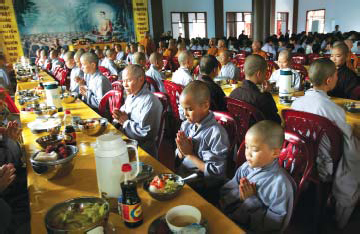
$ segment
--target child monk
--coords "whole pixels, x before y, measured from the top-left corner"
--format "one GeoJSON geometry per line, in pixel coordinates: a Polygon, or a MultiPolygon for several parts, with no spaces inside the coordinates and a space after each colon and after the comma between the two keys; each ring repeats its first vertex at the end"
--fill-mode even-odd
{"type": "Polygon", "coordinates": [[[213,113],[209,111],[210,105],[210,92],[207,86],[204,82],[196,80],[189,83],[182,92],[180,98],[180,102],[187,120],[182,123],[181,128],[176,137],[176,146],[177,144],[176,155],[180,165],[177,169],[178,173],[183,176],[187,176],[193,173],[198,173],[200,177],[188,183],[205,198],[210,199],[218,189],[223,182],[226,174],[226,161],[228,153],[229,141],[226,130],[216,121],[213,113]]]}
{"type": "Polygon", "coordinates": [[[116,58],[117,53],[116,52],[114,49],[108,49],[106,52],[106,58],[102,61],[101,66],[105,67],[106,68],[110,71],[111,75],[115,75],[118,76],[119,71],[114,61],[116,58]]]}
{"type": "MultiPolygon", "coordinates": [[[[151,65],[148,71],[146,71],[146,76],[150,77],[151,78],[156,82],[160,92],[166,92],[163,82],[163,81],[165,78],[164,74],[160,72],[163,66],[163,56],[160,54],[156,52],[155,52],[153,53],[152,53],[149,60],[150,60],[151,65]]],[[[153,92],[155,91],[152,87],[151,90],[153,92]]]]}
{"type": "Polygon", "coordinates": [[[360,135],[356,128],[356,124],[353,129],[346,121],[346,115],[344,109],[333,102],[327,94],[331,90],[339,84],[338,77],[338,73],[334,63],[328,59],[318,59],[311,64],[309,71],[310,80],[313,85],[313,89],[308,89],[304,96],[297,99],[293,102],[291,108],[300,111],[310,112],[327,118],[336,125],[337,125],[343,134],[343,153],[336,170],[334,172],[333,160],[329,152],[331,143],[327,137],[323,137],[320,143],[319,151],[316,160],[318,174],[321,181],[331,181],[333,178],[332,192],[335,202],[335,209],[336,213],[335,217],[339,228],[344,228],[348,221],[357,203],[360,196],[360,159],[359,155],[360,149],[360,135]]]}
{"type": "Polygon", "coordinates": [[[279,54],[278,61],[279,69],[273,72],[269,80],[270,83],[276,83],[277,88],[279,86],[278,82],[280,77],[280,71],[283,70],[288,70],[292,72],[292,86],[293,86],[295,90],[299,90],[301,86],[301,79],[299,74],[296,70],[292,69],[291,68],[291,52],[288,50],[282,50],[279,54]]]}
{"type": "MultiPolygon", "coordinates": [[[[66,53],[65,54],[63,57],[65,61],[66,66],[70,69],[71,69],[70,78],[70,91],[73,92],[79,93],[79,85],[76,80],[78,78],[83,78],[83,72],[80,67],[78,67],[76,62],[75,59],[75,53],[71,51],[70,51],[66,53]]],[[[80,60],[79,55],[78,56],[78,60],[80,60]]]]}
{"type": "Polygon", "coordinates": [[[360,85],[360,80],[357,76],[355,72],[346,66],[346,60],[349,54],[349,50],[346,44],[340,42],[335,44],[331,52],[331,60],[335,63],[338,74],[338,79],[336,85],[334,89],[328,93],[331,96],[350,99],[352,98],[352,93],[353,89],[360,85]]]}
{"type": "Polygon", "coordinates": [[[245,138],[246,150],[245,154],[247,160],[242,166],[238,168],[233,179],[228,182],[222,187],[220,203],[221,208],[227,216],[250,232],[255,233],[280,233],[285,229],[289,222],[292,214],[295,190],[295,183],[285,170],[279,166],[278,159],[284,138],[284,131],[280,125],[270,120],[264,120],[253,125],[246,134],[245,138]]]}

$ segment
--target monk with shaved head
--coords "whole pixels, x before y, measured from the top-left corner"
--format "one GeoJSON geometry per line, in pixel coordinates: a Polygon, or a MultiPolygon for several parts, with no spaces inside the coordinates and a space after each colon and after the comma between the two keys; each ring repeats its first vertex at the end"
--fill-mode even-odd
{"type": "Polygon", "coordinates": [[[193,78],[190,72],[193,66],[194,58],[193,59],[193,54],[189,51],[185,51],[187,50],[180,52],[178,59],[180,66],[178,70],[173,74],[172,78],[172,82],[185,86],[190,82],[194,79],[193,78]]]}
{"type": "Polygon", "coordinates": [[[189,83],[183,91],[180,97],[180,102],[183,109],[186,120],[182,123],[181,128],[176,137],[176,158],[180,165],[177,169],[177,173],[184,177],[197,172],[200,176],[196,180],[189,182],[190,186],[207,199],[214,202],[217,198],[216,194],[226,175],[226,161],[229,144],[228,136],[226,130],[216,121],[213,113],[209,111],[210,105],[210,91],[204,82],[195,80],[189,83]]]}
{"type": "Polygon", "coordinates": [[[244,66],[245,72],[245,80],[242,85],[242,86],[233,90],[229,97],[247,102],[257,108],[264,115],[265,119],[269,120],[273,120],[274,122],[281,123],[281,120],[277,109],[276,104],[272,96],[268,91],[270,88],[270,86],[265,79],[267,64],[264,58],[259,55],[251,55],[246,58],[244,66]],[[258,87],[258,85],[263,85],[263,92],[258,87]]]}
{"type": "Polygon", "coordinates": [[[261,50],[261,45],[263,44],[259,41],[255,40],[252,44],[252,52],[253,50],[252,54],[256,54],[259,55],[265,59],[267,59],[268,56],[267,55],[265,51],[261,50]]]}
{"type": "MultiPolygon", "coordinates": [[[[155,81],[160,92],[166,92],[163,82],[163,81],[165,78],[165,76],[161,71],[163,67],[163,56],[160,54],[156,52],[155,52],[151,54],[149,60],[151,64],[150,68],[149,69],[146,73],[146,77],[147,76],[151,78],[155,81]]],[[[154,92],[156,91],[156,88],[152,86],[151,87],[151,91],[154,92]]]]}

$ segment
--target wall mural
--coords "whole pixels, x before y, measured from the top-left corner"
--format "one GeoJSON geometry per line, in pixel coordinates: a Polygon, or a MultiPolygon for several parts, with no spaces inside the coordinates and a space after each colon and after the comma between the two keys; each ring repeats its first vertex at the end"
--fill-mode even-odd
{"type": "Polygon", "coordinates": [[[135,39],[132,4],[130,0],[34,0],[13,0],[16,16],[24,51],[25,56],[34,57],[37,49],[42,47],[48,49],[54,44],[56,38],[59,38],[60,45],[68,45],[81,38],[85,38],[94,42],[115,40],[118,41],[134,41],[135,39]]]}

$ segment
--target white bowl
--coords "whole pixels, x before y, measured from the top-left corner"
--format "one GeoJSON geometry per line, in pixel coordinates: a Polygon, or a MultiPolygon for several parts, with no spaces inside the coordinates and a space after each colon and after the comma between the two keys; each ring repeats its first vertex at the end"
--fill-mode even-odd
{"type": "Polygon", "coordinates": [[[195,207],[188,205],[182,205],[171,208],[166,214],[165,218],[168,226],[172,232],[178,232],[185,227],[190,224],[195,223],[200,224],[201,218],[201,212],[195,207]],[[180,217],[178,216],[189,216],[193,217],[194,222],[190,223],[185,226],[176,226],[170,222],[176,217],[180,217]]]}

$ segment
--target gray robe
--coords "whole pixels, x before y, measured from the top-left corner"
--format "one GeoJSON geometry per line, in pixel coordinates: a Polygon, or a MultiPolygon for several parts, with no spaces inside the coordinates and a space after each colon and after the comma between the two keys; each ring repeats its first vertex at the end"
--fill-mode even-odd
{"type": "Polygon", "coordinates": [[[126,120],[123,125],[123,129],[125,133],[129,138],[137,140],[142,148],[151,155],[156,157],[158,152],[156,144],[155,144],[157,139],[160,126],[161,115],[163,110],[162,104],[158,98],[149,91],[146,85],[143,85],[142,89],[135,95],[131,95],[127,96],[124,104],[120,110],[125,111],[128,115],[129,120],[126,120]]]}
{"type": "Polygon", "coordinates": [[[233,80],[239,80],[240,75],[240,71],[239,70],[232,62],[228,62],[226,65],[222,66],[220,72],[219,77],[228,77],[233,80]]]}
{"type": "MultiPolygon", "coordinates": [[[[165,87],[163,81],[165,78],[166,77],[153,66],[155,65],[151,65],[148,71],[146,71],[146,76],[148,76],[152,78],[157,84],[158,88],[159,88],[160,92],[164,92],[166,93],[165,87]]],[[[155,91],[151,86],[151,91],[153,92],[155,91]]]]}
{"type": "Polygon", "coordinates": [[[79,93],[79,85],[75,80],[76,77],[84,78],[84,74],[82,70],[78,67],[76,66],[72,68],[70,75],[70,91],[73,92],[79,93]]]}
{"type": "MultiPolygon", "coordinates": [[[[184,131],[185,135],[192,138],[193,148],[194,153],[205,163],[205,170],[204,172],[205,182],[208,187],[218,183],[224,179],[226,175],[226,160],[228,156],[228,149],[230,144],[226,130],[215,120],[214,114],[210,111],[208,115],[204,118],[196,128],[196,124],[193,124],[188,121],[184,121],[181,126],[181,131],[184,131]]],[[[190,159],[184,158],[178,169],[178,173],[184,177],[193,173],[200,171],[190,159]]],[[[176,157],[179,152],[176,148],[176,157]]]]}
{"type": "Polygon", "coordinates": [[[296,187],[295,183],[285,170],[278,165],[278,159],[262,168],[251,168],[246,161],[236,172],[234,178],[225,184],[221,190],[221,207],[225,214],[237,223],[252,232],[257,233],[271,232],[272,233],[281,233],[289,223],[292,213],[296,187]],[[239,188],[240,179],[246,177],[251,183],[256,183],[257,194],[248,198],[241,202],[239,188]]]}
{"type": "MultiPolygon", "coordinates": [[[[360,141],[353,134],[351,126],[346,123],[346,118],[345,111],[331,100],[329,96],[323,91],[311,89],[306,92],[304,96],[294,101],[292,105],[292,108],[299,111],[303,111],[319,115],[327,118],[340,128],[339,129],[343,132],[343,155],[340,159],[333,183],[333,187],[332,189],[333,195],[336,200],[336,218],[340,228],[345,226],[360,196],[360,141]]],[[[317,167],[321,178],[325,177],[321,175],[332,175],[332,160],[328,152],[330,142],[325,136],[320,145],[317,160],[317,167]]]]}
{"type": "Polygon", "coordinates": [[[101,66],[105,67],[106,68],[110,71],[111,75],[116,75],[117,77],[119,72],[117,67],[113,60],[112,62],[109,58],[104,58],[101,64],[101,66]]]}
{"type": "Polygon", "coordinates": [[[97,71],[93,74],[85,74],[85,79],[86,85],[88,88],[88,90],[85,98],[83,95],[82,100],[84,101],[92,108],[96,110],[98,110],[99,104],[102,98],[106,93],[112,89],[111,83],[108,78],[104,76],[98,71],[97,71]]]}

